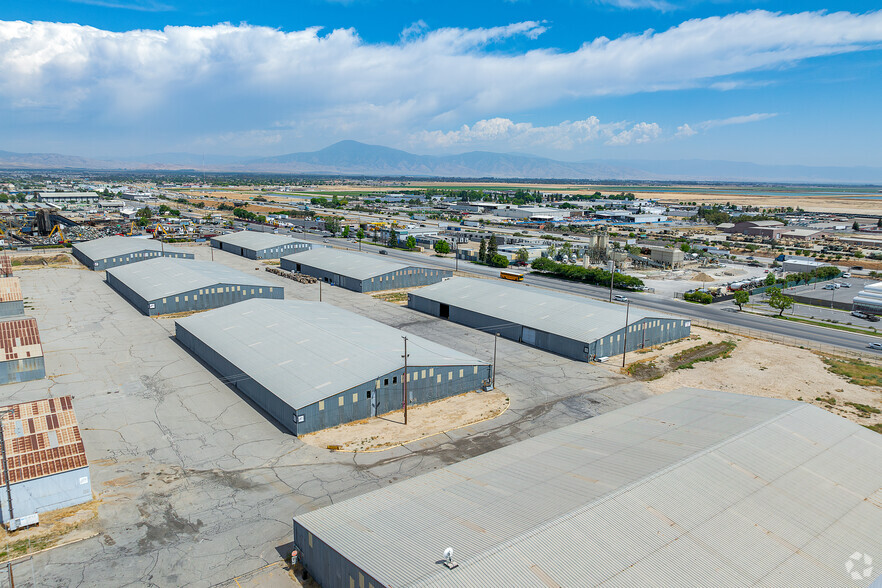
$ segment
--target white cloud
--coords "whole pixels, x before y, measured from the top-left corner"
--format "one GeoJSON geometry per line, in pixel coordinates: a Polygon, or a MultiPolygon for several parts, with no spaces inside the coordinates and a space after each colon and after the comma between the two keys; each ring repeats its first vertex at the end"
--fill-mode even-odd
{"type": "Polygon", "coordinates": [[[675,5],[664,0],[594,0],[598,4],[602,4],[624,9],[649,9],[661,11],[669,11],[675,9],[675,5]]]}
{"type": "Polygon", "coordinates": [[[623,122],[601,123],[597,117],[593,116],[583,120],[565,121],[557,125],[545,126],[535,126],[530,123],[517,123],[507,118],[496,118],[481,120],[471,125],[462,125],[459,129],[452,131],[423,131],[410,136],[410,145],[440,149],[472,145],[490,146],[502,144],[511,148],[527,148],[546,147],[554,150],[565,151],[571,150],[580,145],[602,139],[609,145],[625,145],[633,143],[641,144],[657,139],[662,135],[661,127],[656,123],[637,123],[628,128],[629,123],[623,122]]]}
{"type": "MultiPolygon", "coordinates": [[[[279,121],[294,129],[344,129],[354,138],[372,138],[428,128],[455,128],[467,121],[487,119],[500,112],[517,113],[589,97],[728,85],[729,76],[779,67],[813,57],[877,48],[882,39],[882,11],[863,14],[810,12],[795,14],[756,11],[688,21],[665,31],[608,39],[601,36],[570,52],[547,49],[495,52],[492,44],[514,37],[536,39],[547,30],[542,22],[524,22],[489,28],[428,30],[419,22],[405,30],[397,43],[368,43],[354,29],[282,31],[265,27],[226,24],[115,32],[75,24],[0,21],[0,119],[59,121],[119,132],[150,133],[164,126],[169,133],[220,134],[241,129],[273,129],[279,121]]],[[[614,144],[652,140],[651,122],[648,127],[618,129],[614,144]]],[[[562,134],[575,145],[580,134],[574,130],[562,134]]]]}
{"type": "Polygon", "coordinates": [[[692,128],[689,124],[683,124],[677,128],[677,133],[676,131],[675,136],[680,137],[689,137],[697,134],[697,131],[692,128]]]}
{"type": "Polygon", "coordinates": [[[777,116],[777,113],[752,113],[754,114],[735,116],[723,119],[717,119],[709,120],[699,123],[697,126],[702,129],[709,129],[717,127],[742,124],[756,122],[769,119],[777,116]]]}

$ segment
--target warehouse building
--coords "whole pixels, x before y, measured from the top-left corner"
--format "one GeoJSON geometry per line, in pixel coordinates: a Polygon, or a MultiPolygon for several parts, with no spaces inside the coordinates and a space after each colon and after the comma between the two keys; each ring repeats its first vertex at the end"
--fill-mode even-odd
{"type": "Polygon", "coordinates": [[[107,273],[107,283],[141,312],[150,316],[207,310],[254,298],[284,299],[284,288],[253,276],[214,262],[179,259],[159,258],[109,269],[107,273]]]}
{"type": "Polygon", "coordinates": [[[14,318],[0,321],[0,343],[4,352],[0,356],[0,384],[16,383],[45,378],[45,367],[42,346],[36,320],[32,318],[14,318]]]}
{"type": "Polygon", "coordinates": [[[73,245],[72,252],[75,257],[88,268],[94,270],[101,270],[159,257],[166,257],[180,259],[194,259],[194,254],[177,248],[172,247],[151,239],[110,236],[73,245]]]}
{"type": "Polygon", "coordinates": [[[0,516],[5,524],[11,519],[71,506],[90,501],[92,496],[88,463],[70,396],[17,404],[0,408],[2,424],[5,465],[0,470],[0,485],[6,486],[8,480],[12,501],[11,518],[8,492],[0,492],[0,516]]]}
{"type": "Polygon", "coordinates": [[[627,351],[650,347],[689,336],[691,327],[689,320],[641,309],[631,308],[627,314],[628,326],[625,331],[626,305],[608,303],[583,297],[519,285],[510,285],[494,280],[455,278],[408,293],[408,306],[413,309],[491,333],[573,359],[587,361],[597,358],[621,354],[627,341],[627,351]]]}
{"type": "Polygon", "coordinates": [[[97,205],[99,200],[98,194],[94,192],[43,192],[38,195],[38,201],[44,203],[53,205],[57,207],[62,207],[69,204],[76,204],[97,205]]]}
{"type": "Polygon", "coordinates": [[[409,404],[420,404],[480,389],[491,379],[492,369],[488,363],[339,308],[317,302],[265,300],[252,300],[176,321],[176,338],[296,436],[401,409],[405,383],[409,404]],[[405,334],[408,341],[407,382],[403,381],[405,334]]]}
{"type": "Polygon", "coordinates": [[[281,268],[289,271],[307,274],[329,283],[357,292],[368,292],[422,286],[434,284],[452,276],[452,271],[423,267],[387,260],[375,255],[328,248],[321,248],[281,258],[281,268]]]}
{"type": "Polygon", "coordinates": [[[23,298],[19,278],[15,277],[0,277],[0,318],[6,317],[24,315],[23,298]]]}
{"type": "Polygon", "coordinates": [[[0,277],[10,277],[13,275],[12,270],[11,258],[7,255],[0,255],[0,277]]]}
{"type": "Polygon", "coordinates": [[[313,247],[312,243],[277,234],[245,230],[240,232],[217,236],[211,238],[211,246],[238,255],[254,260],[267,259],[277,259],[283,256],[309,250],[313,247]]]}
{"type": "Polygon", "coordinates": [[[293,518],[293,543],[306,570],[323,588],[399,586],[517,586],[521,588],[675,586],[776,586],[875,587],[882,578],[882,568],[871,566],[882,550],[882,509],[879,505],[882,474],[882,435],[819,408],[799,402],[683,388],[621,408],[293,518]],[[455,569],[444,565],[443,553],[450,546],[455,569]]]}

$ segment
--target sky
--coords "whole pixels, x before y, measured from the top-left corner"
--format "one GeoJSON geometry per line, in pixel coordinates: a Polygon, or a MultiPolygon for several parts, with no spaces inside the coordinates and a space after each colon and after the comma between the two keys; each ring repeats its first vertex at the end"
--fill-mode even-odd
{"type": "Polygon", "coordinates": [[[534,154],[568,161],[709,159],[775,164],[882,166],[882,15],[877,2],[791,2],[756,0],[274,0],[35,0],[0,3],[0,150],[119,158],[171,152],[256,157],[320,149],[345,138],[425,154],[446,154],[480,150],[534,154]]]}

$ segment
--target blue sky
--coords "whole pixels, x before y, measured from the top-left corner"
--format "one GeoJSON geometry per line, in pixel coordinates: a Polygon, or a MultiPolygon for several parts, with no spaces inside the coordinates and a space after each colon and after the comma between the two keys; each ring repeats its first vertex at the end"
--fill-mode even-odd
{"type": "Polygon", "coordinates": [[[669,0],[432,0],[303,0],[244,2],[225,0],[40,0],[0,5],[0,150],[133,157],[151,153],[178,152],[257,156],[318,149],[345,138],[425,153],[454,153],[477,150],[532,153],[566,160],[605,159],[717,159],[782,164],[882,166],[882,15],[871,2],[801,2],[797,12],[788,2],[669,0]]]}

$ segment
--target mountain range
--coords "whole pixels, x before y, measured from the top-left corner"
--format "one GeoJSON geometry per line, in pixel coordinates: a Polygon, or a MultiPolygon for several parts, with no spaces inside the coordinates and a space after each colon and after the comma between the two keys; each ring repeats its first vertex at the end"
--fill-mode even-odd
{"type": "Polygon", "coordinates": [[[317,151],[292,153],[269,157],[251,158],[183,153],[161,153],[129,158],[94,158],[46,153],[17,153],[0,151],[0,169],[63,170],[152,170],[163,171],[190,170],[216,172],[302,174],[320,175],[399,176],[421,178],[487,178],[510,179],[620,181],[678,181],[770,182],[882,184],[882,167],[854,167],[777,165],[711,160],[596,160],[569,162],[522,154],[476,151],[453,155],[419,155],[396,149],[350,141],[342,141],[317,151]]]}

